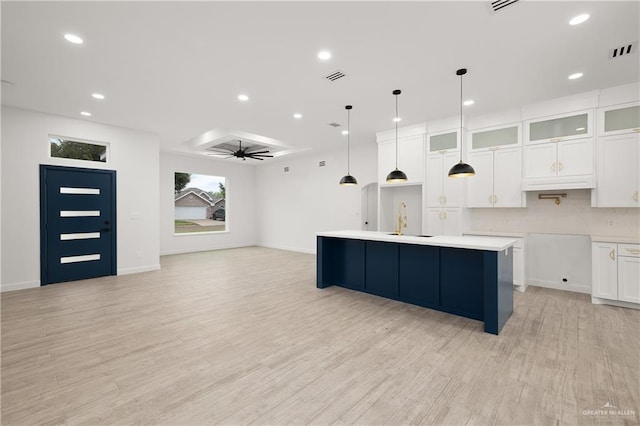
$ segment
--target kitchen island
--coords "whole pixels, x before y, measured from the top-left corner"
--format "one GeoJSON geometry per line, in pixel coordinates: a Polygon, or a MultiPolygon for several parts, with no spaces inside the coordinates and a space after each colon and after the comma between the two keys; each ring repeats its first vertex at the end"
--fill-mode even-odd
{"type": "Polygon", "coordinates": [[[508,238],[473,236],[410,236],[368,231],[334,231],[317,233],[317,288],[324,288],[334,285],[482,321],[485,332],[498,335],[513,312],[513,246],[517,241],[508,238]]]}

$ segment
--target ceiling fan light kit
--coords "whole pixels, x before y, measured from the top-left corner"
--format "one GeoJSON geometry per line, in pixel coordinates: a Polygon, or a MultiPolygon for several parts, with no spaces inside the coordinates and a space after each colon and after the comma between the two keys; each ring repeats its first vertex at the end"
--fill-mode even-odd
{"type": "MultiPolygon", "coordinates": [[[[397,183],[406,182],[408,179],[405,173],[398,169],[398,120],[394,120],[395,124],[395,142],[396,154],[395,169],[388,174],[386,178],[386,183],[397,183]]],[[[395,96],[396,106],[396,112],[394,117],[399,117],[398,110],[398,97],[401,93],[401,90],[397,89],[391,93],[395,96]]]]}
{"type": "Polygon", "coordinates": [[[350,105],[346,105],[345,108],[347,111],[348,120],[347,121],[347,175],[341,178],[339,184],[343,186],[350,186],[357,185],[357,179],[350,174],[350,111],[353,107],[350,105]]]}
{"type": "Polygon", "coordinates": [[[448,173],[448,176],[454,178],[473,176],[475,175],[475,171],[472,166],[468,164],[463,162],[462,158],[463,150],[463,141],[464,137],[463,124],[463,114],[462,110],[463,106],[462,89],[462,76],[467,74],[467,68],[457,69],[456,73],[460,78],[460,147],[460,161],[451,168],[448,173]]]}

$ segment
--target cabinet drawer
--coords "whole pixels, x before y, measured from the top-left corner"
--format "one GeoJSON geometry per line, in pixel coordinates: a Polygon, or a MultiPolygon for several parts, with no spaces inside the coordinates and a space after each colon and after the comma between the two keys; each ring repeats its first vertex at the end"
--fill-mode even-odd
{"type": "Polygon", "coordinates": [[[618,256],[631,257],[640,257],[640,244],[618,244],[618,256]]]}

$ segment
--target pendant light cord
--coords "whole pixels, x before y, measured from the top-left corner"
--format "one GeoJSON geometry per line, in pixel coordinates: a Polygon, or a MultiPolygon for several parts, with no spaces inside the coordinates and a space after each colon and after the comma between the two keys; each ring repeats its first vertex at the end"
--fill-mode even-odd
{"type": "Polygon", "coordinates": [[[463,108],[462,83],[463,75],[460,75],[460,163],[462,163],[462,157],[463,137],[463,108]]]}
{"type": "Polygon", "coordinates": [[[348,127],[347,131],[348,141],[348,173],[346,174],[350,175],[350,109],[348,109],[348,127]]]}
{"type": "Polygon", "coordinates": [[[398,170],[398,119],[398,96],[397,94],[395,95],[396,99],[396,104],[395,125],[395,130],[396,150],[396,154],[395,169],[398,170]]]}

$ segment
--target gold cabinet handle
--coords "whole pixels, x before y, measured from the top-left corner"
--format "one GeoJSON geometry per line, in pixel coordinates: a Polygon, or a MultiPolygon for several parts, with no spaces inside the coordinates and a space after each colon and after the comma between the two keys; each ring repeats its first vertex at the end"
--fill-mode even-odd
{"type": "Polygon", "coordinates": [[[626,248],[626,252],[627,251],[632,254],[640,254],[640,249],[632,249],[626,248]]]}
{"type": "Polygon", "coordinates": [[[554,163],[556,162],[552,163],[551,167],[551,171],[555,172],[556,170],[556,163],[554,163]]]}
{"type": "Polygon", "coordinates": [[[639,133],[640,133],[640,128],[635,128],[631,130],[634,132],[639,133]]]}
{"type": "Polygon", "coordinates": [[[495,146],[488,148],[492,151],[495,151],[499,149],[499,146],[495,146]]]}
{"type": "Polygon", "coordinates": [[[493,197],[494,197],[494,204],[497,204],[498,200],[498,198],[495,194],[493,197]]]}
{"type": "Polygon", "coordinates": [[[446,221],[447,217],[447,213],[446,212],[442,212],[444,213],[444,218],[446,221]]]}
{"type": "Polygon", "coordinates": [[[493,204],[493,195],[490,195],[488,198],[488,202],[491,204],[493,204]]]}
{"type": "Polygon", "coordinates": [[[551,137],[550,142],[559,142],[563,140],[563,138],[561,137],[559,138],[552,138],[551,137]]]}
{"type": "Polygon", "coordinates": [[[610,258],[615,261],[615,249],[612,249],[609,254],[610,258]]]}
{"type": "Polygon", "coordinates": [[[443,196],[444,203],[445,205],[447,201],[447,197],[445,196],[443,196]]]}
{"type": "Polygon", "coordinates": [[[562,171],[563,169],[563,163],[559,162],[558,165],[558,171],[562,171]]]}
{"type": "Polygon", "coordinates": [[[639,195],[638,191],[635,191],[632,197],[634,201],[638,202],[639,195]]]}
{"type": "Polygon", "coordinates": [[[443,220],[443,212],[441,212],[443,211],[439,212],[439,219],[442,220],[443,220]]]}

